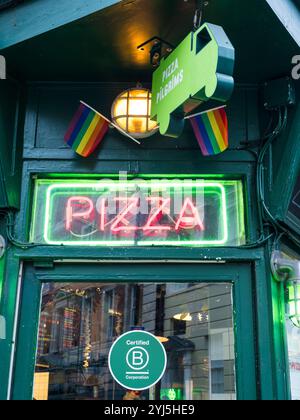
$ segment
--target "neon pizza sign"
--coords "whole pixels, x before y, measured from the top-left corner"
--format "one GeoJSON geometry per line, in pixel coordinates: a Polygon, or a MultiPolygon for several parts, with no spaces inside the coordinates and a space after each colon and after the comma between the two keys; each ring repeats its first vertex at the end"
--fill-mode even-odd
{"type": "Polygon", "coordinates": [[[139,179],[130,181],[48,181],[38,180],[35,191],[35,205],[31,233],[31,241],[38,243],[45,243],[51,245],[92,246],[220,246],[236,241],[243,241],[244,229],[238,222],[241,202],[238,198],[239,181],[173,180],[147,180],[139,179]],[[232,198],[235,198],[237,206],[232,206],[232,198]],[[234,220],[234,229],[231,228],[234,220]]]}

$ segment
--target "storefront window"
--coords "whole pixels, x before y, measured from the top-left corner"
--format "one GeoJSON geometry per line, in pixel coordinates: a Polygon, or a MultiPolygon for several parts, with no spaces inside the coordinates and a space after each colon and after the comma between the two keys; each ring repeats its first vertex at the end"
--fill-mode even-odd
{"type": "Polygon", "coordinates": [[[131,394],[112,379],[108,366],[108,353],[113,343],[120,335],[137,327],[141,327],[159,337],[165,347],[168,357],[167,369],[161,381],[154,387],[147,391],[142,392],[139,398],[147,400],[193,400],[236,399],[232,290],[232,284],[203,283],[173,284],[110,284],[106,283],[92,284],[71,284],[51,283],[43,286],[33,397],[38,400],[122,400],[131,394]]]}
{"type": "Polygon", "coordinates": [[[293,400],[300,400],[300,329],[293,325],[293,323],[287,318],[287,334],[288,338],[289,360],[290,375],[291,385],[291,395],[293,400]]]}

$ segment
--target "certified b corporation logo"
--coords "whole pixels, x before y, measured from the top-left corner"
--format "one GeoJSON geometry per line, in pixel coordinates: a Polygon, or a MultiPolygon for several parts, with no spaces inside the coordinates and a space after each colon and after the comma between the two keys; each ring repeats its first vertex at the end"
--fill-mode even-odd
{"type": "Polygon", "coordinates": [[[114,379],[122,386],[131,390],[143,390],[148,389],[157,383],[162,377],[165,371],[167,362],[167,358],[165,350],[163,346],[155,336],[147,332],[141,331],[133,331],[124,334],[116,340],[111,349],[109,355],[109,369],[114,379]]]}
{"type": "Polygon", "coordinates": [[[144,348],[140,347],[134,347],[128,351],[126,356],[126,360],[127,364],[134,372],[127,372],[127,374],[132,374],[138,373],[149,374],[149,371],[145,372],[140,372],[140,371],[148,366],[149,360],[149,354],[144,348]]]}

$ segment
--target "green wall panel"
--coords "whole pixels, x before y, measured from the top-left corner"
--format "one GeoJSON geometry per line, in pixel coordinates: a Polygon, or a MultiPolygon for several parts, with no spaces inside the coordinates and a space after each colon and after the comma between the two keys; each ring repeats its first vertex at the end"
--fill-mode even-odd
{"type": "Polygon", "coordinates": [[[0,179],[0,208],[7,207],[19,207],[21,169],[22,141],[22,132],[21,103],[21,88],[17,84],[7,81],[1,81],[0,86],[0,179]]]}

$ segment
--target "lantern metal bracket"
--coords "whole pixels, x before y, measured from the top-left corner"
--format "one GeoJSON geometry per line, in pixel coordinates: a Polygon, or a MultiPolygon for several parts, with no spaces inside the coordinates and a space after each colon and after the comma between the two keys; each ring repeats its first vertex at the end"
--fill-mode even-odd
{"type": "Polygon", "coordinates": [[[165,57],[171,53],[175,48],[172,44],[157,36],[154,36],[137,47],[138,50],[148,52],[150,56],[150,62],[151,66],[155,68],[159,66],[161,59],[165,57]]]}

